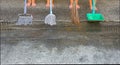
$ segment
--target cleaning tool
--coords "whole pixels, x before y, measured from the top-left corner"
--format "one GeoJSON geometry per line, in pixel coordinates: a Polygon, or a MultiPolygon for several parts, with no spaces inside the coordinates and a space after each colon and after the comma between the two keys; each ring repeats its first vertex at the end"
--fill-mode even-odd
{"type": "Polygon", "coordinates": [[[50,14],[48,14],[45,18],[45,22],[43,23],[47,24],[51,26],[56,25],[56,16],[53,14],[52,9],[52,0],[50,0],[50,14]]]}
{"type": "Polygon", "coordinates": [[[92,0],[92,13],[87,13],[87,20],[90,21],[104,21],[104,16],[100,13],[96,13],[95,6],[96,8],[95,0],[92,0]]]}
{"type": "Polygon", "coordinates": [[[19,14],[19,17],[17,22],[16,25],[31,25],[32,24],[33,16],[31,14],[27,14],[27,0],[24,0],[24,14],[19,14]]]}
{"type": "Polygon", "coordinates": [[[79,24],[80,22],[78,10],[76,7],[76,3],[75,0],[74,1],[72,5],[73,6],[71,10],[71,18],[73,23],[75,24],[79,24]]]}

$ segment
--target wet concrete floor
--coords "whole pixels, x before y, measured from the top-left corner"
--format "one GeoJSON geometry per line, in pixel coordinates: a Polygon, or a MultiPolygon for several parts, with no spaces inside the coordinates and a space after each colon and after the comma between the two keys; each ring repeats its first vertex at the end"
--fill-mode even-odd
{"type": "Polygon", "coordinates": [[[48,63],[53,63],[51,64],[58,63],[112,63],[117,64],[115,63],[120,63],[120,40],[119,27],[120,29],[119,23],[107,22],[95,23],[91,23],[83,22],[78,25],[76,25],[70,22],[63,23],[59,23],[55,26],[49,26],[42,23],[35,22],[33,23],[38,23],[28,26],[17,26],[13,24],[15,23],[1,23],[1,60],[2,64],[31,64],[43,63],[41,64],[48,63]]]}

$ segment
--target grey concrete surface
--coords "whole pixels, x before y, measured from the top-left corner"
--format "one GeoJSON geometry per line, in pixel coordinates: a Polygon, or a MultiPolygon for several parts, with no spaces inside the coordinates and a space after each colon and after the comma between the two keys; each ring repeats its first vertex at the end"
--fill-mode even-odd
{"type": "MultiPolygon", "coordinates": [[[[103,13],[107,22],[96,23],[92,23],[82,22],[78,25],[76,25],[70,22],[70,10],[68,9],[69,1],[70,0],[55,0],[55,4],[54,13],[56,14],[57,18],[57,25],[52,27],[47,25],[43,24],[43,21],[45,17],[49,12],[49,10],[45,8],[45,1],[43,0],[38,0],[37,5],[34,9],[33,7],[28,8],[28,13],[30,13],[34,16],[34,20],[32,25],[24,26],[16,26],[15,23],[18,17],[17,15],[23,12],[23,0],[0,0],[0,18],[4,23],[0,23],[0,27],[1,57],[1,64],[54,64],[58,63],[63,64],[74,64],[72,63],[81,64],[88,64],[86,63],[95,64],[120,64],[120,35],[119,10],[119,0],[98,0],[98,4],[97,6],[99,10],[98,12],[103,13]],[[6,23],[7,22],[14,22],[12,23],[6,23]]],[[[86,20],[85,16],[87,12],[90,12],[88,2],[88,0],[80,0],[81,9],[79,9],[80,20],[82,21],[86,21],[86,20]]]]}
{"type": "MultiPolygon", "coordinates": [[[[0,0],[0,7],[1,5],[0,9],[1,7],[0,14],[0,18],[6,21],[12,22],[17,20],[18,16],[18,14],[22,14],[23,12],[23,0],[0,0]]],[[[115,22],[118,21],[116,22],[120,21],[119,15],[120,11],[119,6],[119,0],[98,0],[97,4],[98,10],[99,8],[98,12],[103,14],[105,16],[105,20],[108,21],[113,21],[115,22]]],[[[57,20],[70,20],[70,9],[68,8],[69,4],[69,0],[55,0],[55,3],[54,14],[56,14],[57,18],[57,20]]],[[[37,0],[37,6],[33,8],[34,7],[29,7],[28,9],[28,13],[31,13],[34,17],[34,21],[37,21],[44,20],[45,16],[49,13],[49,10],[45,8],[45,0],[37,0]]],[[[89,6],[88,4],[88,0],[80,0],[79,3],[81,7],[81,9],[79,9],[80,20],[82,21],[86,21],[86,13],[90,12],[89,6]]]]}
{"type": "Polygon", "coordinates": [[[63,63],[67,64],[71,64],[75,63],[80,64],[99,64],[120,64],[120,40],[119,28],[120,28],[118,23],[99,23],[101,24],[96,23],[96,24],[83,23],[82,22],[80,26],[72,24],[73,23],[61,23],[56,26],[51,27],[43,24],[35,24],[31,26],[16,26],[12,24],[8,23],[10,24],[1,23],[1,63],[4,64],[57,64],[55,63],[63,64],[63,63]]]}

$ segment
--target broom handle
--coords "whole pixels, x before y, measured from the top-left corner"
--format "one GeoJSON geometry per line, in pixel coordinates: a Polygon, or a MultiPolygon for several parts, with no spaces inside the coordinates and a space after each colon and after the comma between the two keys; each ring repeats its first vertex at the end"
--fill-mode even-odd
{"type": "Polygon", "coordinates": [[[24,0],[24,14],[27,14],[27,0],[24,0]]]}
{"type": "Polygon", "coordinates": [[[96,11],[95,10],[95,5],[96,7],[95,0],[92,0],[92,12],[94,15],[96,11]]]}
{"type": "Polygon", "coordinates": [[[50,14],[53,14],[52,9],[52,0],[50,0],[50,14]]]}

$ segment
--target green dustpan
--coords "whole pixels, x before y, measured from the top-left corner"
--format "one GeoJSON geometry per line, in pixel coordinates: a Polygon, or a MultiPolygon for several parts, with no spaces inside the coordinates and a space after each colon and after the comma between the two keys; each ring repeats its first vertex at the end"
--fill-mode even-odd
{"type": "Polygon", "coordinates": [[[104,21],[104,16],[100,13],[96,13],[95,8],[95,0],[92,0],[92,6],[93,4],[92,8],[93,6],[92,13],[88,13],[87,16],[87,20],[90,21],[104,21]]]}

